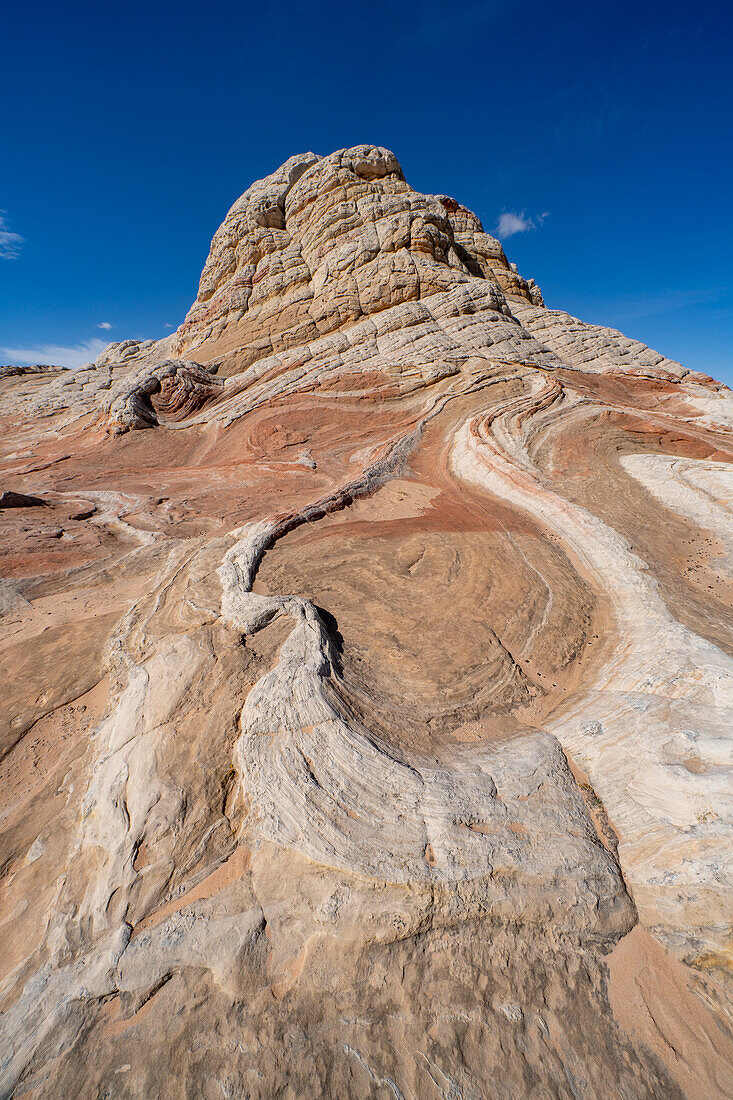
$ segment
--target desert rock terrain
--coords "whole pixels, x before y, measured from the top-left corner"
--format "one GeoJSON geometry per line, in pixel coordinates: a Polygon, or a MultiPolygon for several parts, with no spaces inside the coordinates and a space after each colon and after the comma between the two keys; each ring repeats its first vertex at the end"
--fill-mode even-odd
{"type": "Polygon", "coordinates": [[[540,289],[511,266],[501,245],[455,197],[415,193],[389,150],[363,145],[326,156],[298,155],[241,195],[214,236],[196,299],[180,329],[161,341],[115,343],[83,370],[0,370],[0,868],[0,1097],[214,1098],[377,1097],[390,1100],[721,1099],[733,1095],[731,968],[731,749],[733,705],[733,402],[729,389],[619,334],[546,307],[540,289]]]}

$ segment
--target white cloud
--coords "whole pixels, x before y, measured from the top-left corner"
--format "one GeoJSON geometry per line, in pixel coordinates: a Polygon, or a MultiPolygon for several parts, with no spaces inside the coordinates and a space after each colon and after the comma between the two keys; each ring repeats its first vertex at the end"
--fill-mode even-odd
{"type": "Polygon", "coordinates": [[[518,233],[530,231],[539,227],[548,215],[546,212],[533,218],[526,216],[524,210],[520,213],[505,212],[500,215],[495,232],[500,239],[504,240],[518,233]]]}
{"type": "Polygon", "coordinates": [[[106,321],[98,324],[97,327],[104,330],[110,330],[114,327],[110,322],[106,321]]]}
{"type": "Polygon", "coordinates": [[[165,323],[164,326],[164,328],[169,329],[173,329],[174,327],[173,325],[169,323],[165,323]]]}
{"type": "Polygon", "coordinates": [[[94,360],[107,345],[107,341],[97,338],[93,338],[89,341],[73,346],[63,346],[44,344],[29,348],[22,348],[0,347],[0,355],[5,363],[19,365],[50,364],[70,368],[79,367],[94,360]]]}
{"type": "Polygon", "coordinates": [[[14,259],[20,254],[21,246],[24,242],[24,238],[19,234],[10,230],[7,225],[3,210],[0,210],[0,258],[5,259],[14,259]]]}

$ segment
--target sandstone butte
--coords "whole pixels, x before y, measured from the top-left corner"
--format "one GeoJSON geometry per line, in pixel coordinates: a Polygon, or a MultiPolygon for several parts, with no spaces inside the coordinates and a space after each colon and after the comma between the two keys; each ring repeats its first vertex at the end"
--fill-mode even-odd
{"type": "Polygon", "coordinates": [[[732,1096],[730,889],[733,683],[733,397],[728,389],[622,335],[545,306],[538,286],[520,276],[475,215],[450,196],[416,194],[388,150],[366,145],[325,156],[298,155],[243,194],[215,234],[195,302],[179,329],[161,341],[115,343],[84,370],[7,369],[0,380],[2,733],[0,921],[1,1097],[378,1098],[389,1100],[680,1098],[714,1100],[732,1096]]]}

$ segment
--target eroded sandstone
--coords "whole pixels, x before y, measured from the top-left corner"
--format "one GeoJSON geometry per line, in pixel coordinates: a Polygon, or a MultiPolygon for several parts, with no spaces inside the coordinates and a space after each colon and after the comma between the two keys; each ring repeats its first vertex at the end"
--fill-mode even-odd
{"type": "Polygon", "coordinates": [[[0,639],[5,664],[1,771],[2,1095],[507,1097],[725,1097],[730,1059],[730,734],[733,705],[731,401],[728,389],[618,334],[545,307],[539,287],[514,271],[501,246],[455,198],[414,193],[392,152],[368,145],[322,157],[305,153],[244,192],[215,235],[194,304],[181,327],[163,341],[113,345],[80,371],[2,375],[2,486],[44,503],[3,509],[0,639]]]}

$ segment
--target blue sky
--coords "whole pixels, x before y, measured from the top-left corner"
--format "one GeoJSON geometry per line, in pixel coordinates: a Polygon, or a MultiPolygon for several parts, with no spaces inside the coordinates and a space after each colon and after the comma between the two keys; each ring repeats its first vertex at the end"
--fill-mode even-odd
{"type": "Polygon", "coordinates": [[[194,296],[211,237],[233,201],[247,186],[298,151],[321,152],[370,141],[394,149],[415,189],[452,194],[479,214],[489,232],[502,225],[508,257],[542,285],[547,303],[593,322],[613,325],[683,363],[733,384],[733,126],[731,122],[733,18],[728,2],[536,3],[490,0],[375,0],[371,3],[156,2],[115,4],[27,0],[3,8],[0,140],[0,362],[45,361],[72,363],[91,358],[110,339],[161,337],[181,322],[194,296]]]}

